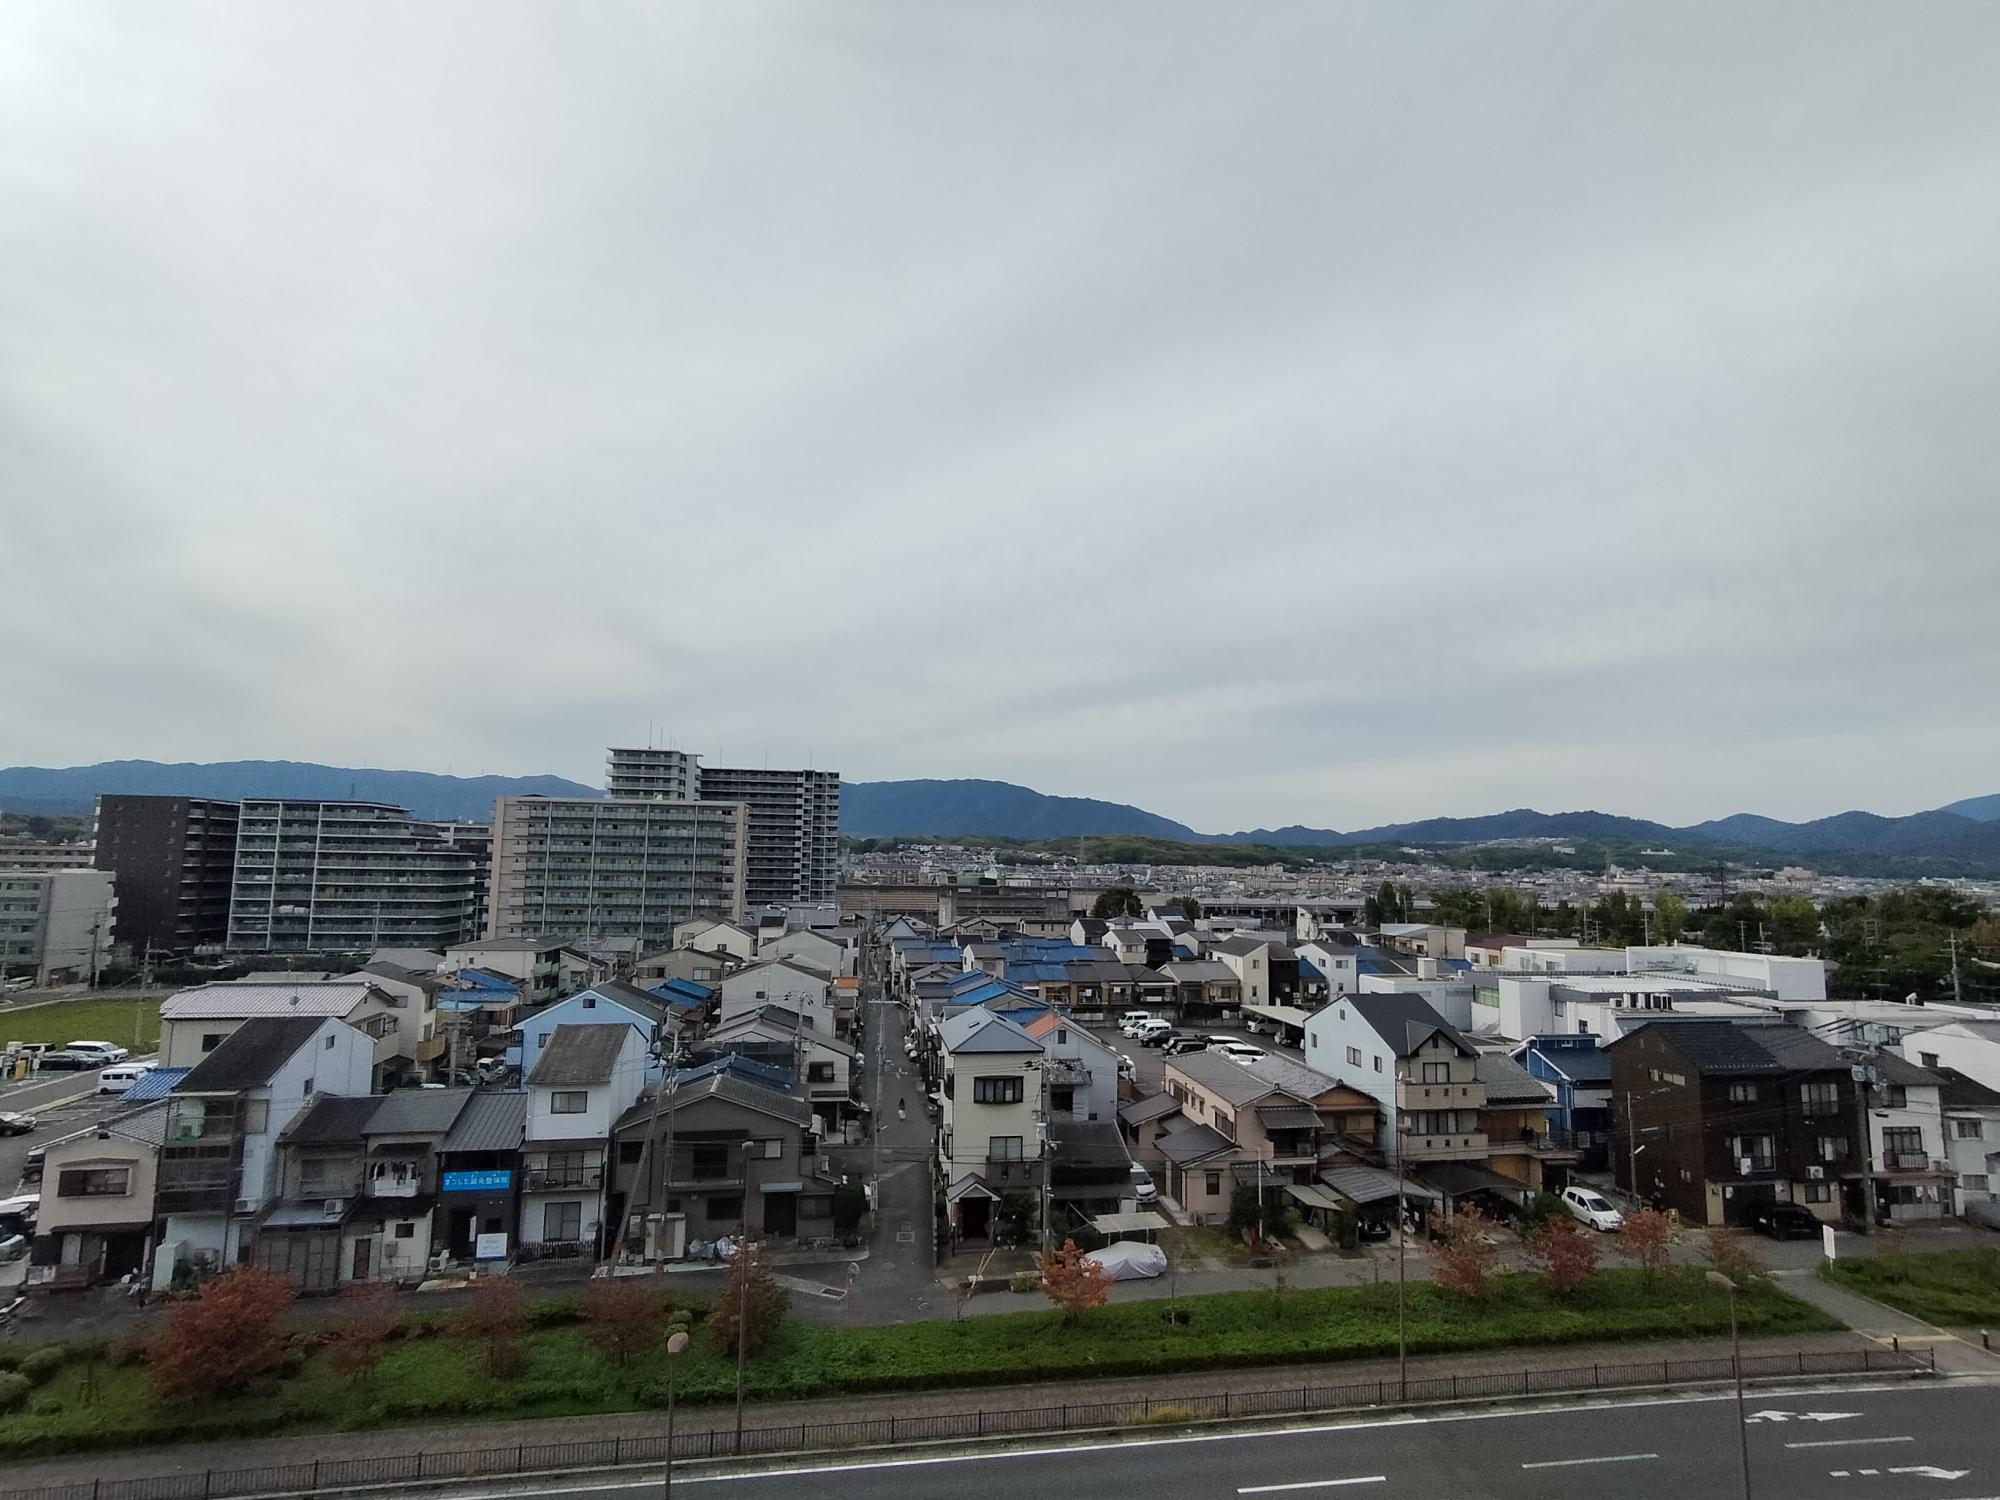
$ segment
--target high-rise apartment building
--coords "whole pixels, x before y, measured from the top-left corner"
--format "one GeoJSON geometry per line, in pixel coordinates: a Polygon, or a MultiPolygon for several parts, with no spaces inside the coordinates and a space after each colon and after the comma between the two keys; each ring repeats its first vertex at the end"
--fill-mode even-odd
{"type": "Polygon", "coordinates": [[[749,836],[745,897],[751,908],[828,902],[835,898],[838,868],[839,773],[830,771],[720,768],[703,766],[700,772],[700,796],[704,801],[741,802],[749,808],[749,836]]]}
{"type": "Polygon", "coordinates": [[[110,951],[117,899],[111,874],[86,868],[37,871],[0,869],[0,979],[31,977],[40,985],[93,978],[110,951]]]}
{"type": "Polygon", "coordinates": [[[149,948],[165,954],[224,944],[227,939],[239,809],[236,802],[177,796],[102,794],[96,801],[94,862],[97,869],[113,874],[118,900],[114,938],[141,955],[149,948]]]}
{"type": "Polygon", "coordinates": [[[227,946],[241,951],[350,952],[385,947],[444,948],[476,936],[478,856],[473,850],[450,843],[433,824],[418,821],[403,807],[373,802],[264,799],[246,799],[240,807],[227,946]]]}
{"type": "Polygon", "coordinates": [[[648,798],[746,803],[750,811],[746,872],[746,900],[749,907],[820,903],[834,899],[838,869],[839,774],[828,771],[707,767],[697,757],[681,750],[612,748],[607,753],[607,795],[612,798],[648,798]]]}
{"type": "Polygon", "coordinates": [[[741,917],[744,907],[748,811],[742,804],[659,797],[619,797],[600,800],[505,797],[497,800],[493,823],[488,938],[561,936],[589,940],[635,940],[642,948],[668,945],[674,925],[698,916],[741,917]]]}

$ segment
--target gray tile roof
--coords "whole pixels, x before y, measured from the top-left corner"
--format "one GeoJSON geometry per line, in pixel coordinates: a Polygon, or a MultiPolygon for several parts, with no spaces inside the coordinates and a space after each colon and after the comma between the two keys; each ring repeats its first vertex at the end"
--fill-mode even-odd
{"type": "Polygon", "coordinates": [[[181,991],[162,1002],[161,1015],[167,1021],[190,1019],[231,1019],[244,1017],[345,1016],[363,1002],[372,986],[365,979],[309,980],[270,981],[221,981],[181,991]]]}
{"type": "Polygon", "coordinates": [[[1166,1070],[1170,1073],[1176,1072],[1234,1105],[1246,1105],[1273,1093],[1278,1085],[1255,1075],[1248,1069],[1214,1052],[1193,1052],[1166,1059],[1166,1070]]]}
{"type": "Polygon", "coordinates": [[[1217,959],[1187,960],[1171,962],[1164,965],[1161,971],[1168,977],[1178,982],[1191,983],[1239,983],[1236,973],[1217,959]]]}
{"type": "Polygon", "coordinates": [[[939,1030],[945,1051],[954,1054],[1002,1053],[1008,1054],[1041,1053],[1044,1047],[1016,1023],[991,1011],[974,1006],[951,1016],[940,1024],[939,1030]]]}
{"type": "Polygon", "coordinates": [[[635,1035],[628,1025],[560,1024],[553,1029],[526,1082],[532,1087],[598,1084],[610,1080],[620,1052],[627,1038],[635,1035]]]}
{"type": "Polygon", "coordinates": [[[1268,1053],[1264,1057],[1249,1060],[1247,1064],[1231,1064],[1303,1100],[1309,1100],[1341,1086],[1340,1081],[1281,1054],[1268,1053]]]}
{"type": "Polygon", "coordinates": [[[1178,1166],[1184,1166],[1206,1159],[1233,1149],[1231,1142],[1207,1125],[1188,1123],[1181,1128],[1160,1137],[1157,1144],[1168,1160],[1178,1166]]]}
{"type": "Polygon", "coordinates": [[[1940,1067],[1937,1071],[1942,1084],[1941,1096],[1943,1107],[1950,1109],[1987,1109],[2000,1108],[2000,1093],[1954,1069],[1940,1067]]]}
{"type": "Polygon", "coordinates": [[[1338,1002],[1348,1005],[1379,1035],[1398,1057],[1408,1057],[1425,1044],[1433,1033],[1441,1033],[1466,1055],[1473,1055],[1475,1050],[1462,1034],[1443,1020],[1432,1006],[1419,995],[1396,993],[1381,994],[1349,994],[1338,1002]]]}
{"type": "Polygon", "coordinates": [[[324,1015],[256,1018],[246,1020],[188,1073],[173,1090],[176,1094],[227,1093],[262,1086],[329,1021],[324,1015]]]}
{"type": "Polygon", "coordinates": [[[429,1089],[404,1087],[382,1098],[379,1108],[367,1122],[364,1133],[370,1136],[395,1135],[443,1135],[449,1131],[474,1093],[468,1088],[429,1089]]]}
{"type": "Polygon", "coordinates": [[[283,1133],[284,1142],[294,1145],[311,1145],[360,1144],[367,1121],[385,1101],[382,1096],[340,1096],[322,1095],[316,1097],[310,1106],[299,1115],[283,1133]]]}
{"type": "Polygon", "coordinates": [[[1504,1054],[1481,1051],[1476,1060],[1476,1078],[1485,1088],[1488,1102],[1495,1105],[1513,1103],[1549,1105],[1554,1102],[1548,1090],[1523,1067],[1504,1054]]]}
{"type": "Polygon", "coordinates": [[[1918,1065],[1893,1052],[1880,1051],[1859,1055],[1856,1061],[1876,1067],[1884,1083],[1909,1088],[1938,1088],[1943,1082],[1937,1074],[1918,1065]]]}
{"type": "Polygon", "coordinates": [[[1739,1023],[1724,1018],[1652,1018],[1626,1033],[1608,1048],[1613,1051],[1639,1034],[1656,1029],[1703,1076],[1757,1075],[1847,1068],[1839,1052],[1828,1044],[1784,1022],[1739,1023]]]}
{"type": "Polygon", "coordinates": [[[512,1090],[492,1093],[476,1092],[459,1114],[441,1148],[445,1153],[504,1152],[519,1149],[524,1136],[527,1105],[526,1091],[512,1090]]]}
{"type": "Polygon", "coordinates": [[[1119,1107],[1119,1118],[1129,1124],[1136,1125],[1167,1117],[1180,1112],[1182,1105],[1168,1094],[1160,1093],[1119,1107]]]}

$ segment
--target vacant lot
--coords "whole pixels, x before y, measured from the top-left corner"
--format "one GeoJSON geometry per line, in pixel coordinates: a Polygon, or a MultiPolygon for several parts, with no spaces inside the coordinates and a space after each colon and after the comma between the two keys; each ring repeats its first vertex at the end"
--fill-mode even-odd
{"type": "MultiPolygon", "coordinates": [[[[748,1393],[761,1400],[1042,1380],[1074,1383],[1094,1376],[1345,1360],[1394,1353],[1397,1322],[1394,1288],[1229,1293],[1181,1300],[1178,1324],[1161,1301],[1115,1304],[1087,1313],[1071,1327],[1054,1310],[851,1330],[793,1323],[748,1365],[748,1393]]],[[[621,1366],[608,1363],[556,1304],[546,1304],[519,1374],[498,1380],[432,1316],[412,1321],[371,1380],[348,1379],[332,1371],[313,1331],[300,1334],[294,1372],[265,1393],[176,1411],[153,1404],[143,1365],[90,1364],[76,1351],[26,1396],[23,1408],[0,1419],[0,1452],[11,1456],[277,1432],[352,1429],[443,1420],[539,1417],[653,1408],[664,1403],[664,1356],[655,1352],[621,1366]]],[[[1697,1272],[1674,1273],[1649,1290],[1634,1272],[1614,1270],[1572,1298],[1552,1299],[1529,1277],[1501,1277],[1488,1297],[1469,1302],[1422,1283],[1409,1288],[1409,1348],[1416,1353],[1597,1341],[1710,1336],[1729,1332],[1728,1301],[1697,1272]]],[[[1740,1297],[1743,1331],[1752,1336],[1835,1330],[1840,1326],[1818,1310],[1766,1286],[1740,1297]]],[[[731,1399],[735,1372],[698,1325],[679,1372],[682,1399],[697,1403],[731,1399]]]]}
{"type": "Polygon", "coordinates": [[[104,997],[40,1004],[18,1009],[0,1009],[0,1046],[10,1041],[45,1043],[59,1046],[71,1040],[88,1039],[109,1041],[132,1049],[136,1056],[156,1050],[160,1031],[159,1012],[161,997],[157,992],[146,996],[104,997]]]}
{"type": "Polygon", "coordinates": [[[1988,1248],[1921,1254],[1885,1254],[1869,1259],[1838,1260],[1823,1267],[1826,1278],[1918,1318],[1940,1325],[1973,1326],[2000,1321],[2000,1249],[1988,1248]]]}

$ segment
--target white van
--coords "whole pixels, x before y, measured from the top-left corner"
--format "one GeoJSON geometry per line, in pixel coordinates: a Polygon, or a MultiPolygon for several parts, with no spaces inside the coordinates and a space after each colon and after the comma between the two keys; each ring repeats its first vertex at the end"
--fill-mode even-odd
{"type": "Polygon", "coordinates": [[[1150,1037],[1167,1033],[1174,1029],[1167,1021],[1157,1018],[1152,1018],[1134,1025],[1132,1033],[1134,1039],[1143,1042],[1150,1037]]]}
{"type": "Polygon", "coordinates": [[[122,1095],[152,1070],[152,1064],[118,1064],[103,1069],[99,1075],[97,1091],[100,1095],[122,1095]]]}

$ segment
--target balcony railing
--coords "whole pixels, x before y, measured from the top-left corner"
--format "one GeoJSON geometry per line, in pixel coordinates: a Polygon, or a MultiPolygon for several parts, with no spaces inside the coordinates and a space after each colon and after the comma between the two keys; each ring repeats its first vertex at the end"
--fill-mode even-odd
{"type": "Polygon", "coordinates": [[[1538,1155],[1576,1154],[1582,1150],[1585,1143],[1574,1131],[1552,1130],[1544,1132],[1521,1132],[1515,1135],[1495,1134],[1489,1136],[1489,1150],[1496,1154],[1516,1154],[1522,1152],[1538,1155]]]}
{"type": "Polygon", "coordinates": [[[542,1192],[599,1189],[602,1185],[603,1169],[599,1166],[580,1169],[555,1169],[533,1170],[524,1173],[523,1192],[542,1192]]]}
{"type": "Polygon", "coordinates": [[[1883,1152],[1882,1162],[1886,1169],[1904,1171],[1924,1171],[1944,1168],[1944,1164],[1935,1160],[1922,1151],[1914,1152],[1883,1152]]]}

